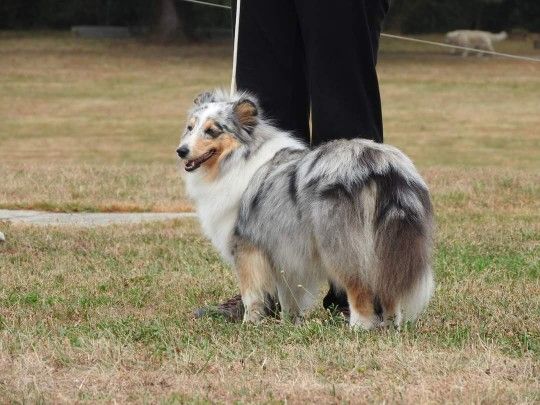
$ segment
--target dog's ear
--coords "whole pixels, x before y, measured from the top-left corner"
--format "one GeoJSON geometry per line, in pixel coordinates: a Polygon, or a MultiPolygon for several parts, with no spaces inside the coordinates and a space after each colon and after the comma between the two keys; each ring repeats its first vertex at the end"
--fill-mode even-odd
{"type": "Polygon", "coordinates": [[[194,99],[194,104],[199,106],[208,103],[215,101],[215,92],[213,92],[208,91],[200,94],[194,99]]]}
{"type": "Polygon", "coordinates": [[[251,99],[247,97],[243,97],[235,102],[233,108],[234,113],[237,119],[240,124],[247,132],[251,132],[257,124],[258,120],[258,108],[255,100],[251,99]]]}

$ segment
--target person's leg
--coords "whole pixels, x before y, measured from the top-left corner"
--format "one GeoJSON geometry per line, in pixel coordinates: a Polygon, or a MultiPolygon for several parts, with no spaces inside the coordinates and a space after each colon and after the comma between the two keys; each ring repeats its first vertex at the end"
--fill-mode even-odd
{"type": "Polygon", "coordinates": [[[342,312],[345,316],[349,316],[349,305],[347,297],[345,291],[337,286],[330,282],[329,290],[323,300],[323,307],[328,310],[342,312]]]}
{"type": "MultiPolygon", "coordinates": [[[[295,135],[309,142],[309,102],[305,69],[305,57],[301,35],[293,0],[243,0],[241,6],[238,46],[236,79],[238,91],[246,90],[253,93],[258,97],[263,111],[267,117],[272,118],[279,128],[292,131],[295,135]]],[[[233,1],[233,17],[235,12],[236,1],[233,1]]]]}
{"type": "Polygon", "coordinates": [[[330,2],[323,0],[295,0],[303,38],[306,55],[312,115],[312,138],[315,145],[332,139],[361,137],[383,142],[383,136],[381,106],[377,75],[375,69],[381,25],[388,7],[388,0],[337,0],[330,2]]]}
{"type": "MultiPolygon", "coordinates": [[[[388,9],[388,0],[337,0],[330,2],[323,0],[295,0],[305,48],[312,115],[312,140],[314,146],[333,139],[361,137],[383,142],[383,135],[381,105],[376,69],[377,55],[382,22],[388,9]]],[[[331,284],[328,292],[323,301],[323,306],[327,309],[335,308],[346,313],[349,308],[346,293],[338,287],[331,284]]]]}

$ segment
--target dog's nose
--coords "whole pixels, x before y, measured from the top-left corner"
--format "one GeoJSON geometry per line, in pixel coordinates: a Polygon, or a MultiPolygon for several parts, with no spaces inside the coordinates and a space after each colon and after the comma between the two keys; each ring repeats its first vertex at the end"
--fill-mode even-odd
{"type": "Polygon", "coordinates": [[[176,150],[177,153],[180,158],[184,158],[188,155],[189,151],[189,148],[185,145],[184,145],[180,147],[176,150]]]}

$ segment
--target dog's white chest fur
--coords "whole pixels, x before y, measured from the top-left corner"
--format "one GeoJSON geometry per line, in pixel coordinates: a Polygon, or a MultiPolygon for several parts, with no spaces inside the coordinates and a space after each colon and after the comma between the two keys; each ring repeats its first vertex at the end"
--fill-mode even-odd
{"type": "Polygon", "coordinates": [[[277,136],[263,144],[247,161],[242,156],[237,157],[238,161],[231,169],[214,181],[209,181],[205,179],[203,170],[185,175],[186,187],[189,195],[196,203],[198,216],[205,235],[209,238],[225,260],[232,264],[233,260],[231,252],[230,241],[238,215],[241,198],[256,171],[271,159],[280,150],[284,148],[304,149],[303,144],[287,136],[277,136]]]}

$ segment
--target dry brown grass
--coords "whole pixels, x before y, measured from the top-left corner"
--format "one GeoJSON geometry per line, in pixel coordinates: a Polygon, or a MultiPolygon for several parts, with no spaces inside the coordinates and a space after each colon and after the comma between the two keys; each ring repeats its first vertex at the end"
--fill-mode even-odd
{"type": "Polygon", "coordinates": [[[169,166],[162,164],[138,164],[128,163],[105,166],[89,164],[66,165],[46,164],[40,167],[28,162],[9,166],[6,182],[2,184],[0,208],[36,209],[40,210],[65,212],[90,211],[112,212],[155,211],[166,212],[191,210],[191,204],[184,196],[183,184],[180,179],[179,170],[173,163],[169,166]]]}
{"type": "Polygon", "coordinates": [[[10,36],[4,34],[0,47],[0,163],[3,183],[0,189],[0,206],[61,210],[112,210],[116,208],[135,210],[188,210],[176,169],[175,150],[186,112],[193,98],[199,91],[226,83],[229,69],[228,47],[223,45],[163,47],[132,41],[88,41],[72,39],[68,36],[46,35],[42,37],[10,36]]]}
{"type": "Polygon", "coordinates": [[[6,400],[61,402],[83,401],[127,402],[196,401],[241,402],[285,401],[295,403],[308,401],[339,402],[446,402],[533,403],[539,401],[540,325],[540,226],[518,215],[496,220],[489,217],[467,216],[467,208],[456,214],[452,212],[440,215],[436,262],[438,289],[427,313],[416,327],[397,332],[351,333],[344,323],[319,309],[302,327],[272,322],[257,327],[230,323],[218,318],[194,321],[189,313],[193,307],[225,298],[237,291],[235,278],[200,234],[195,221],[82,230],[7,226],[8,243],[0,248],[0,393],[6,400]]]}
{"type": "Polygon", "coordinates": [[[367,346],[350,338],[351,342],[324,346],[328,350],[338,350],[354,357],[349,359],[350,370],[322,370],[317,366],[323,353],[317,353],[305,348],[287,351],[284,361],[271,352],[228,361],[224,358],[206,363],[200,360],[189,364],[181,354],[164,365],[141,356],[139,351],[119,346],[112,346],[106,339],[85,343],[83,349],[66,348],[62,354],[77,364],[76,368],[51,365],[51,359],[41,353],[55,351],[49,346],[20,357],[15,362],[0,358],[0,368],[8,366],[13,371],[4,377],[14,381],[7,398],[21,398],[20,393],[25,392],[24,398],[30,402],[42,400],[65,403],[74,401],[135,402],[156,403],[162,401],[176,403],[207,401],[233,403],[240,400],[255,403],[268,401],[294,403],[316,402],[333,403],[370,403],[374,402],[427,403],[463,402],[472,403],[535,403],[538,399],[537,365],[529,358],[517,360],[500,354],[497,349],[488,344],[483,350],[434,351],[407,344],[367,346]],[[295,361],[297,366],[291,368],[291,361],[295,361]]]}
{"type": "MultiPolygon", "coordinates": [[[[38,36],[0,34],[0,167],[3,183],[0,189],[0,206],[64,210],[183,210],[189,206],[175,177],[175,149],[186,111],[195,95],[204,89],[227,85],[230,66],[230,49],[228,45],[213,44],[162,47],[135,41],[86,41],[63,35],[45,34],[38,36]],[[124,174],[126,181],[118,181],[124,174]]],[[[529,170],[539,168],[538,155],[530,152],[540,150],[540,99],[540,64],[519,62],[493,58],[467,58],[455,57],[423,47],[383,39],[379,68],[387,142],[395,144],[411,155],[422,169],[436,170],[451,167],[461,171],[461,177],[472,176],[479,167],[491,169],[494,177],[503,166],[505,172],[513,168],[529,170]]],[[[507,42],[505,50],[527,52],[522,42],[507,42]]],[[[523,181],[528,181],[524,171],[509,176],[524,175],[523,181]]]]}

